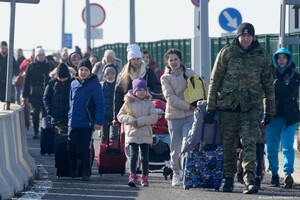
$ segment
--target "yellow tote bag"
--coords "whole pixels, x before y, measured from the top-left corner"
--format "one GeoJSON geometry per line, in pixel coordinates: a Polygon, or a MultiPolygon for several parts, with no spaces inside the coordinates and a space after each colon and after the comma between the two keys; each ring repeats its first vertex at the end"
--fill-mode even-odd
{"type": "Polygon", "coordinates": [[[198,74],[196,74],[192,77],[188,77],[187,80],[187,86],[184,92],[184,100],[188,103],[196,107],[198,99],[199,100],[205,100],[206,98],[206,91],[205,86],[203,81],[198,74]]]}

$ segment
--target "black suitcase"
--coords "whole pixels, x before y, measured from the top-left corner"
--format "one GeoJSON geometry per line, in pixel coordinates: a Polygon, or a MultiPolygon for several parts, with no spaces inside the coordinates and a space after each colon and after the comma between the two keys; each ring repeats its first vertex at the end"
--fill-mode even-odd
{"type": "Polygon", "coordinates": [[[68,159],[67,150],[67,141],[68,135],[64,135],[58,134],[55,137],[55,164],[56,170],[57,168],[56,175],[59,177],[69,177],[70,168],[70,164],[68,159]]]}
{"type": "Polygon", "coordinates": [[[40,139],[40,151],[41,155],[48,154],[50,154],[49,155],[54,153],[54,138],[55,132],[54,128],[51,124],[51,117],[49,116],[47,116],[42,118],[41,134],[40,139]]]}
{"type": "MultiPolygon", "coordinates": [[[[70,177],[70,168],[71,166],[68,158],[67,149],[67,143],[68,135],[66,135],[56,134],[55,139],[55,159],[56,175],[59,177],[70,177]]],[[[93,139],[91,140],[90,149],[90,170],[92,170],[92,167],[95,155],[95,152],[93,144],[93,139]]],[[[78,174],[77,177],[81,177],[82,176],[82,172],[81,165],[78,170],[78,174]]]]}

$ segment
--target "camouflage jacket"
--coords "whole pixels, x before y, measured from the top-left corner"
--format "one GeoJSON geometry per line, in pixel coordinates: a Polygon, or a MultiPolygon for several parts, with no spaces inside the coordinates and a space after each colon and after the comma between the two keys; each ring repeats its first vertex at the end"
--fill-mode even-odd
{"type": "Polygon", "coordinates": [[[243,51],[235,41],[231,44],[226,46],[220,50],[215,61],[210,78],[210,82],[208,94],[208,101],[207,110],[217,110],[215,109],[231,111],[238,110],[241,112],[246,112],[255,109],[260,109],[263,100],[265,113],[271,114],[275,114],[274,95],[274,68],[270,57],[264,49],[261,47],[256,39],[247,51],[243,51]]]}

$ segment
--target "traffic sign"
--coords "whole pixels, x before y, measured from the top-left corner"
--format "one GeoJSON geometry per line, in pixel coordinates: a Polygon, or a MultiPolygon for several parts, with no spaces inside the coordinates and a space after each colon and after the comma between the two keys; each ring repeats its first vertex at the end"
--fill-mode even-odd
{"type": "Polygon", "coordinates": [[[194,5],[194,6],[199,7],[200,5],[200,0],[191,0],[194,5]]]}
{"type": "MultiPolygon", "coordinates": [[[[191,0],[191,1],[195,7],[199,7],[200,5],[200,0],[191,0]]],[[[208,1],[209,1],[210,0],[208,0],[208,1]]]]}
{"type": "Polygon", "coordinates": [[[72,49],[72,33],[65,33],[64,36],[64,47],[69,48],[67,49],[72,49]]]}
{"type": "MultiPolygon", "coordinates": [[[[28,3],[37,4],[41,1],[39,0],[17,0],[14,2],[19,3],[28,3]]],[[[0,0],[1,3],[1,1],[4,2],[11,2],[11,0],[0,0]]]]}
{"type": "MultiPolygon", "coordinates": [[[[101,25],[104,21],[106,17],[106,14],[104,8],[100,5],[96,3],[90,3],[90,24],[92,28],[95,28],[101,25]]],[[[85,23],[86,23],[86,8],[84,8],[82,12],[82,18],[85,23]]]]}
{"type": "MultiPolygon", "coordinates": [[[[103,29],[101,28],[93,28],[95,29],[91,29],[91,39],[103,39],[103,29]]],[[[84,36],[85,40],[87,38],[86,33],[87,33],[86,28],[84,32],[84,36]]]]}
{"type": "Polygon", "coordinates": [[[290,33],[299,32],[300,30],[300,5],[289,5],[289,31],[290,33]]]}
{"type": "Polygon", "coordinates": [[[237,9],[233,8],[226,8],[220,13],[219,18],[219,23],[221,27],[225,30],[229,32],[232,32],[236,30],[241,23],[242,21],[242,17],[240,13],[237,9]]]}

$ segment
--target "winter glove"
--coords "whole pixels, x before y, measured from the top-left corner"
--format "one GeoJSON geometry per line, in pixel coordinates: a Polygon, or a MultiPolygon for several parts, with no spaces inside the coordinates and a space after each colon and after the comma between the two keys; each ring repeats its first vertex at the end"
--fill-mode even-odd
{"type": "Polygon", "coordinates": [[[265,126],[269,125],[271,122],[273,118],[274,117],[270,114],[264,114],[263,118],[261,122],[262,125],[265,126]]]}
{"type": "Polygon", "coordinates": [[[206,113],[205,117],[204,118],[204,123],[208,123],[209,124],[213,123],[215,115],[215,110],[208,110],[206,113]]]}

